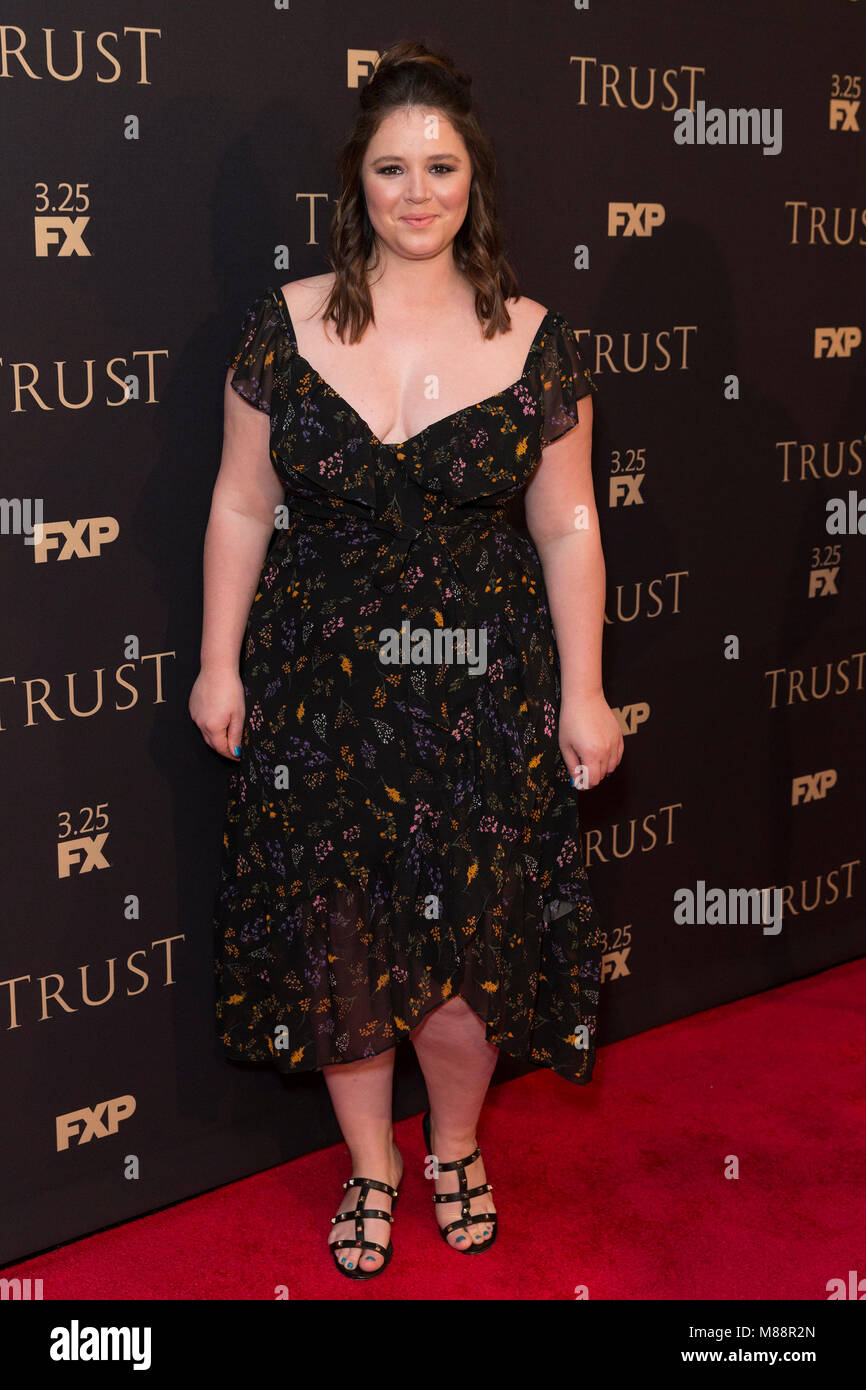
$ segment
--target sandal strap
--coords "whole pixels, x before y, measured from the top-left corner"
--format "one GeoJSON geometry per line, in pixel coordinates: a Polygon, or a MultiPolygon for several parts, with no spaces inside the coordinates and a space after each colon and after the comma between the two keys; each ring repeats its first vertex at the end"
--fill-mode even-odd
{"type": "Polygon", "coordinates": [[[338,1224],[347,1220],[354,1220],[358,1215],[362,1220],[371,1219],[379,1219],[393,1224],[394,1218],[392,1214],[381,1210],[356,1207],[340,1213],[331,1218],[331,1224],[338,1224]]]}
{"type": "Polygon", "coordinates": [[[387,1255],[387,1249],[379,1244],[371,1241],[354,1239],[343,1239],[331,1243],[330,1249],[337,1249],[345,1247],[371,1249],[383,1255],[387,1255]]]}
{"type": "Polygon", "coordinates": [[[476,1147],[474,1151],[467,1157],[448,1162],[437,1162],[438,1172],[460,1170],[469,1165],[480,1157],[480,1148],[476,1147]]]}
{"type": "Polygon", "coordinates": [[[497,1213],[478,1214],[473,1217],[463,1217],[456,1219],[441,1229],[443,1236],[446,1236],[456,1229],[467,1227],[474,1224],[495,1224],[497,1219],[497,1213]]]}
{"type": "Polygon", "coordinates": [[[347,1221],[354,1223],[354,1238],[345,1238],[330,1243],[332,1249],[349,1248],[371,1249],[386,1257],[388,1250],[378,1243],[366,1240],[364,1222],[368,1219],[378,1219],[393,1225],[394,1216],[389,1212],[364,1206],[367,1196],[371,1189],[388,1193],[395,1202],[399,1192],[388,1184],[375,1180],[359,1177],[352,1177],[343,1184],[344,1189],[355,1188],[360,1189],[355,1206],[331,1218],[331,1225],[340,1224],[347,1221]]]}
{"type": "Polygon", "coordinates": [[[398,1191],[386,1183],[362,1177],[354,1177],[343,1183],[344,1188],[364,1186],[368,1188],[372,1188],[378,1191],[382,1191],[389,1195],[394,1199],[398,1196],[398,1191]]]}
{"type": "Polygon", "coordinates": [[[445,1194],[434,1194],[433,1200],[437,1203],[446,1203],[456,1201],[465,1201],[471,1198],[484,1195],[492,1190],[492,1184],[484,1184],[472,1189],[445,1194]]]}

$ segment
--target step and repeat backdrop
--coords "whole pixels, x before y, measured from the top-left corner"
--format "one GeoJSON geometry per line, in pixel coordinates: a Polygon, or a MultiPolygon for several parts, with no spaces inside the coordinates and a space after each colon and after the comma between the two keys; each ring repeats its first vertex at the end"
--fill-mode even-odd
{"type": "MultiPolygon", "coordinates": [[[[323,246],[337,194],[334,160],[380,52],[400,37],[442,42],[470,74],[481,122],[495,140],[508,249],[526,294],[566,315],[596,381],[594,475],[606,556],[605,691],[626,736],[623,764],[601,787],[577,794],[585,856],[606,933],[599,1064],[577,1107],[605,1084],[604,1044],[863,954],[866,479],[864,113],[861,94],[866,2],[602,3],[411,4],[211,3],[6,0],[0,7],[0,94],[3,140],[0,405],[2,416],[2,861],[0,1259],[8,1262],[338,1140],[323,1078],[225,1062],[215,1030],[211,916],[230,767],[205,746],[186,709],[200,650],[202,540],[220,455],[224,366],[248,303],[267,286],[327,270],[323,246]]],[[[396,1114],[420,1110],[424,1087],[409,1044],[398,1048],[396,1114]]],[[[732,1033],[724,1069],[761,1068],[732,1033]]],[[[820,1047],[821,1019],[805,1018],[792,1048],[820,1047]]],[[[532,1070],[501,1058],[497,1080],[532,1070]]]]}

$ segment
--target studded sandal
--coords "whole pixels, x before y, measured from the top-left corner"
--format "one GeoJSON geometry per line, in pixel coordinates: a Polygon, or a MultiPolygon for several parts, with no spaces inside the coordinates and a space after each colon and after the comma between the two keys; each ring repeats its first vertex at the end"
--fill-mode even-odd
{"type": "Polygon", "coordinates": [[[365,1239],[364,1223],[366,1219],[377,1219],[393,1223],[393,1211],[397,1206],[398,1190],[381,1181],[358,1177],[353,1177],[343,1184],[344,1189],[357,1187],[361,1189],[355,1206],[331,1218],[331,1224],[335,1225],[347,1221],[355,1221],[355,1239],[341,1239],[330,1243],[329,1248],[333,1252],[346,1247],[368,1249],[385,1256],[382,1263],[377,1269],[364,1272],[360,1267],[360,1256],[358,1269],[352,1270],[341,1264],[335,1252],[333,1256],[335,1265],[346,1277],[357,1280],[369,1280],[382,1273],[390,1261],[393,1254],[393,1244],[390,1239],[387,1247],[365,1239]],[[366,1199],[371,1188],[390,1195],[392,1202],[392,1212],[364,1207],[366,1199]]]}
{"type": "MultiPolygon", "coordinates": [[[[468,1189],[465,1169],[481,1156],[480,1148],[476,1147],[468,1157],[449,1162],[437,1162],[437,1172],[457,1171],[460,1189],[453,1193],[442,1194],[434,1193],[433,1198],[434,1204],[443,1204],[457,1201],[461,1202],[461,1215],[444,1227],[439,1227],[442,1238],[449,1244],[448,1237],[454,1230],[476,1224],[490,1224],[493,1228],[492,1235],[481,1244],[470,1240],[468,1248],[460,1253],[479,1253],[490,1248],[496,1239],[497,1231],[497,1214],[488,1212],[472,1215],[470,1209],[470,1199],[492,1191],[492,1185],[488,1183],[468,1189]]],[[[423,1116],[422,1124],[427,1154],[432,1155],[430,1113],[428,1109],[423,1116]]]]}

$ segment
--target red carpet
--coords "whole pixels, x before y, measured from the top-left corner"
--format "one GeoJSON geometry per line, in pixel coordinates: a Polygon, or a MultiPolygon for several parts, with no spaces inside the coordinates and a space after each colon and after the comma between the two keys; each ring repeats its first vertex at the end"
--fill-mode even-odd
{"type": "Polygon", "coordinates": [[[395,1136],[407,1165],[393,1231],[395,1257],[381,1278],[354,1284],[336,1272],[324,1244],[351,1167],[342,1144],[4,1270],[4,1274],[44,1278],[46,1299],[274,1299],[274,1286],[286,1284],[292,1299],[568,1300],[585,1284],[591,1300],[698,1299],[825,1300],[827,1281],[856,1269],[865,1275],[863,1174],[864,1006],[866,962],[858,961],[601,1049],[594,1084],[581,1090],[543,1071],[492,1090],[478,1133],[501,1221],[496,1246],[473,1258],[447,1248],[435,1229],[430,1184],[423,1179],[420,1117],[398,1124],[395,1136]],[[739,1179],[724,1177],[730,1154],[739,1159],[739,1179]]]}

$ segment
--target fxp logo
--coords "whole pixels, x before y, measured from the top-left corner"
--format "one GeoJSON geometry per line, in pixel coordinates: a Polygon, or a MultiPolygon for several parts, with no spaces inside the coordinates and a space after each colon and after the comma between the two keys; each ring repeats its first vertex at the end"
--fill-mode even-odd
{"type": "Polygon", "coordinates": [[[819,327],[814,330],[814,358],[850,357],[853,349],[860,345],[862,338],[861,329],[857,326],[844,326],[840,327],[819,327]]]}
{"type": "Polygon", "coordinates": [[[57,1152],[68,1149],[71,1138],[79,1145],[89,1142],[93,1138],[103,1138],[117,1133],[119,1122],[128,1118],[135,1112],[136,1106],[135,1098],[129,1094],[97,1103],[94,1108],[86,1107],[56,1117],[56,1142],[57,1152]]]}
{"type": "Polygon", "coordinates": [[[791,804],[795,806],[799,804],[815,800],[821,800],[825,798],[829,790],[836,785],[838,778],[836,769],[827,769],[811,774],[806,774],[796,777],[792,781],[792,797],[791,804]]]}
{"type": "Polygon", "coordinates": [[[610,202],[609,206],[608,225],[608,235],[614,237],[618,235],[644,237],[650,236],[654,229],[662,225],[665,219],[665,209],[660,203],[642,203],[610,202]]]}

